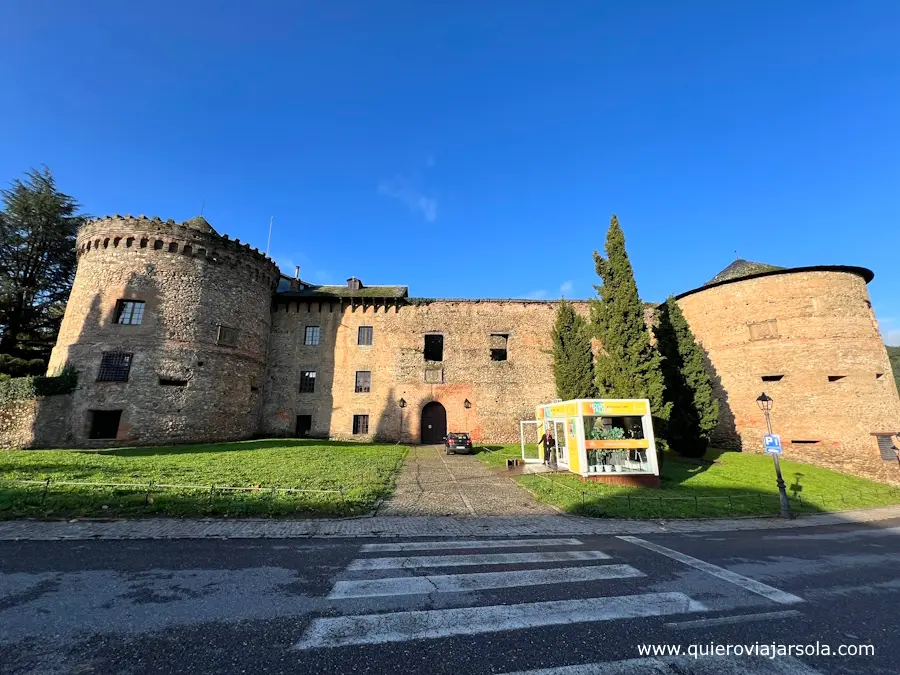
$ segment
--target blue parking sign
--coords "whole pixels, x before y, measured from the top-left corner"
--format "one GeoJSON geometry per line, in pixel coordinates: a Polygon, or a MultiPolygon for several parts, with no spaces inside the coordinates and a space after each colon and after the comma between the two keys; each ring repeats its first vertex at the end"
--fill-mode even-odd
{"type": "Polygon", "coordinates": [[[779,455],[783,454],[781,439],[779,435],[775,434],[767,434],[763,436],[764,442],[764,448],[766,453],[779,455]]]}

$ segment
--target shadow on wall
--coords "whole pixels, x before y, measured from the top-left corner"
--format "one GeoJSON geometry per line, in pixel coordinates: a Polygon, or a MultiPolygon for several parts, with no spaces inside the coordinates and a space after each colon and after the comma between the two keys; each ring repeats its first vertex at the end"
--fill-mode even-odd
{"type": "Polygon", "coordinates": [[[401,420],[400,413],[404,415],[403,422],[407,422],[406,418],[406,414],[409,408],[401,410],[399,406],[399,400],[395,395],[395,388],[392,386],[389,391],[385,404],[378,416],[373,433],[373,440],[377,442],[383,442],[387,441],[399,443],[401,438],[401,420]]]}
{"type": "Polygon", "coordinates": [[[719,416],[717,426],[710,440],[710,446],[739,451],[742,450],[741,439],[737,430],[735,418],[728,400],[728,394],[723,385],[721,379],[706,350],[701,346],[702,355],[704,367],[709,377],[714,397],[719,401],[719,416]]]}
{"type": "MultiPolygon", "coordinates": [[[[274,422],[279,428],[270,430],[271,421],[261,420],[259,427],[264,435],[304,437],[326,439],[332,436],[348,436],[352,433],[353,413],[349,410],[346,419],[333,420],[334,408],[333,392],[335,375],[335,354],[338,330],[342,322],[342,312],[329,303],[296,301],[276,306],[269,341],[267,387],[275,389],[264,392],[265,398],[275,403],[268,414],[291,418],[274,422]],[[318,345],[306,344],[308,328],[319,330],[318,345]],[[294,373],[290,381],[284,382],[284,373],[294,373]],[[279,392],[279,387],[289,387],[291,391],[279,392]],[[284,339],[294,340],[294,344],[285,344],[284,339]],[[300,311],[301,306],[307,309],[305,313],[300,311]],[[292,304],[297,310],[292,314],[292,304]],[[275,320],[279,313],[281,321],[275,320]]],[[[267,414],[265,402],[262,415],[267,414]]]]}

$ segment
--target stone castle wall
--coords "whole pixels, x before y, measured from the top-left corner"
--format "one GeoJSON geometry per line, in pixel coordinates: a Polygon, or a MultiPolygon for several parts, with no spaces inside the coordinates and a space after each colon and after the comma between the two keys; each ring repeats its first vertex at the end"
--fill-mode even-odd
{"type": "Polygon", "coordinates": [[[774,399],[772,418],[775,433],[781,434],[787,457],[841,471],[892,482],[900,482],[897,461],[882,461],[873,433],[900,431],[900,402],[887,355],[870,302],[865,280],[855,273],[840,271],[799,271],[736,281],[683,295],[677,300],[706,356],[708,370],[721,405],[720,421],[713,445],[762,452],[762,435],[766,432],[765,419],[755,400],[763,391],[774,399]]]}
{"type": "MultiPolygon", "coordinates": [[[[426,303],[351,308],[345,304],[302,300],[279,304],[273,315],[262,432],[267,435],[293,435],[297,415],[312,415],[312,435],[333,437],[376,438],[420,442],[422,409],[429,401],[438,401],[446,408],[448,431],[469,431],[476,441],[519,442],[519,419],[533,419],[536,405],[556,399],[550,333],[556,316],[557,302],[432,300],[426,303]],[[427,365],[424,358],[424,334],[443,334],[443,362],[438,365],[427,365]],[[507,334],[507,361],[491,360],[492,334],[507,334]],[[316,370],[316,392],[299,394],[301,370],[316,370]],[[355,393],[356,371],[371,371],[372,385],[370,393],[355,393]],[[353,415],[369,415],[369,436],[352,436],[353,415]],[[306,325],[321,327],[321,343],[316,347],[303,345],[306,325]],[[372,346],[357,345],[359,326],[373,326],[372,346]],[[401,398],[408,404],[403,410],[399,405],[401,398]]],[[[587,302],[575,303],[578,312],[587,315],[587,302]]]]}
{"type": "Polygon", "coordinates": [[[276,266],[263,255],[215,233],[160,220],[115,217],[94,221],[84,226],[77,237],[78,269],[48,373],[70,364],[80,372],[79,385],[73,395],[72,425],[75,445],[93,444],[88,438],[91,410],[123,410],[117,442],[121,444],[233,440],[252,436],[258,429],[270,318],[271,296],[279,278],[276,266]],[[128,382],[97,382],[97,376],[104,351],[122,351],[134,354],[128,382]],[[115,324],[116,302],[123,299],[145,301],[141,325],[115,324]],[[238,330],[235,346],[217,345],[220,325],[238,330]],[[159,380],[186,382],[183,386],[163,384],[159,380]]]}

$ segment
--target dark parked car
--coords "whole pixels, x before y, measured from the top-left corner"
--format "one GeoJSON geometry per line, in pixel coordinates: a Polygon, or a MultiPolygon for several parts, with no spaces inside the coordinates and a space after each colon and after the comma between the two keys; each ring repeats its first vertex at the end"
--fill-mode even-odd
{"type": "Polygon", "coordinates": [[[466,454],[474,452],[471,440],[468,433],[458,433],[449,433],[445,438],[445,448],[446,454],[450,454],[461,453],[466,454]]]}

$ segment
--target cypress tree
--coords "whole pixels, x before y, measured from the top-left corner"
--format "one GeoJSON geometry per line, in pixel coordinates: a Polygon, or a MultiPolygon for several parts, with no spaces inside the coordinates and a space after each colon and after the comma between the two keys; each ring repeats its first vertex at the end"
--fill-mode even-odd
{"type": "Polygon", "coordinates": [[[708,447],[710,437],[718,422],[719,407],[718,402],[714,397],[708,374],[704,367],[702,352],[680,308],[671,296],[659,309],[659,320],[656,329],[657,344],[663,359],[662,366],[665,382],[667,400],[672,404],[667,433],[667,438],[673,450],[685,456],[701,457],[708,447]]]}
{"type": "Polygon", "coordinates": [[[590,331],[587,321],[575,311],[574,306],[563,299],[558,308],[555,325],[552,332],[554,373],[557,395],[562,401],[581,398],[593,398],[595,394],[593,359],[590,331]]]}
{"type": "Polygon", "coordinates": [[[605,258],[595,251],[594,255],[596,270],[602,281],[597,287],[599,298],[591,301],[591,316],[595,334],[602,343],[602,349],[595,362],[596,384],[599,394],[606,398],[649,398],[652,414],[663,420],[668,419],[671,404],[664,401],[664,385],[659,354],[652,344],[644,316],[644,306],[639,297],[632,267],[626,251],[624,234],[614,214],[607,233],[605,258]]]}

